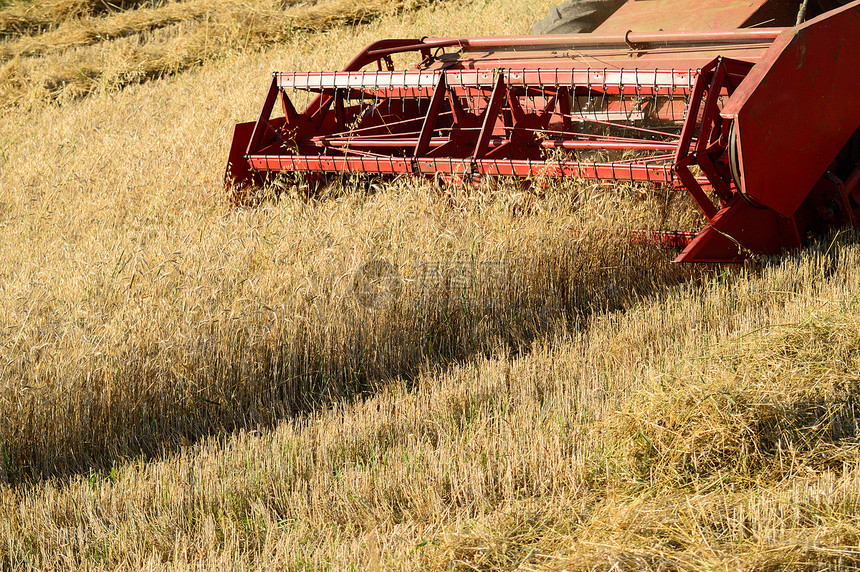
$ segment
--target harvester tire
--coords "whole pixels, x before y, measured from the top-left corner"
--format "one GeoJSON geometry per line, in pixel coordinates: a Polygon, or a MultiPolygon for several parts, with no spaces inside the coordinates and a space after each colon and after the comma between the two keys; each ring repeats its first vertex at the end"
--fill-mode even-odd
{"type": "Polygon", "coordinates": [[[590,33],[612,15],[627,0],[568,0],[563,3],[550,9],[549,13],[546,17],[535,24],[533,32],[537,35],[590,33]]]}

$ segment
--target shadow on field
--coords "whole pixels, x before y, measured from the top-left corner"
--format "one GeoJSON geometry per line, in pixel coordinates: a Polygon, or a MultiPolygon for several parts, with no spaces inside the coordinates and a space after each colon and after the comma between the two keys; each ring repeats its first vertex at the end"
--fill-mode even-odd
{"type": "Polygon", "coordinates": [[[49,402],[37,392],[21,394],[19,411],[39,412],[9,423],[2,441],[5,480],[17,483],[109,470],[112,465],[133,458],[150,459],[174,452],[202,437],[243,428],[269,428],[283,419],[306,415],[324,405],[368,397],[394,378],[414,380],[425,367],[436,369],[503,349],[514,354],[528,347],[536,339],[584,327],[593,314],[621,309],[669,290],[673,286],[708,275],[709,270],[671,264],[672,253],[655,247],[633,246],[625,238],[594,234],[575,238],[557,237],[496,260],[435,260],[400,269],[382,259],[370,259],[351,278],[350,295],[339,300],[310,299],[291,316],[272,315],[256,323],[227,320],[197,324],[182,342],[168,347],[132,346],[115,355],[100,355],[74,376],[45,382],[65,387],[67,397],[49,402]]]}
{"type": "MultiPolygon", "coordinates": [[[[673,265],[671,251],[631,244],[620,235],[595,232],[576,237],[553,237],[495,258],[426,260],[401,268],[383,258],[370,258],[349,276],[344,296],[308,298],[289,317],[272,310],[266,318],[201,322],[184,335],[186,341],[165,347],[137,344],[112,355],[99,355],[73,375],[45,382],[44,387],[64,387],[65,395],[48,399],[36,391],[22,392],[17,404],[21,416],[4,424],[1,444],[4,479],[15,484],[109,470],[113,465],[133,458],[150,459],[170,454],[204,437],[245,429],[268,429],[283,420],[308,415],[329,404],[367,398],[397,378],[412,383],[422,373],[502,351],[512,355],[529,349],[535,340],[586,328],[593,316],[628,308],[645,300],[660,300],[680,284],[715,279],[730,289],[735,267],[708,267],[673,265]]],[[[754,397],[744,427],[754,428],[755,442],[734,443],[749,431],[726,428],[731,449],[752,451],[767,460],[780,450],[802,451],[807,443],[842,443],[856,439],[856,401],[783,400],[766,407],[764,398],[754,397]]],[[[825,279],[839,268],[838,237],[826,240],[799,256],[816,258],[815,271],[825,279]]],[[[783,257],[745,266],[754,275],[784,263],[783,257]]],[[[714,456],[721,458],[727,453],[711,442],[714,456]]],[[[854,238],[843,235],[839,245],[854,244],[854,238]]]]}

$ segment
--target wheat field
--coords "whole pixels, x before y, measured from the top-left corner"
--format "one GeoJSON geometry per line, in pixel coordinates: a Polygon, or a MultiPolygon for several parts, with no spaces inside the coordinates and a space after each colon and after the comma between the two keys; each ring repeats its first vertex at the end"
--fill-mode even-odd
{"type": "Polygon", "coordinates": [[[0,5],[0,431],[0,568],[81,569],[783,570],[860,568],[860,468],[857,433],[860,380],[860,244],[845,230],[799,252],[715,269],[673,265],[671,251],[631,244],[624,228],[696,229],[701,222],[684,199],[632,186],[606,187],[574,180],[550,187],[486,181],[476,188],[443,187],[425,181],[343,178],[311,198],[296,191],[262,198],[255,206],[232,206],[221,183],[233,123],[256,117],[271,70],[335,70],[371,41],[386,37],[526,33],[555,1],[283,2],[248,0],[107,3],[88,0],[11,1],[0,5]]]}

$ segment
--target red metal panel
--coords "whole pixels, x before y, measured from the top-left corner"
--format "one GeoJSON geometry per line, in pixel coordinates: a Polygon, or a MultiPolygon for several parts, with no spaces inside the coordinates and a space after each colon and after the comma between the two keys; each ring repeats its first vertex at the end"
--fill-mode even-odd
{"type": "Polygon", "coordinates": [[[363,157],[338,157],[287,155],[256,155],[249,158],[252,168],[262,171],[315,171],[336,173],[341,172],[372,172],[382,174],[410,173],[409,161],[399,158],[387,156],[363,157]]]}
{"type": "MultiPolygon", "coordinates": [[[[671,184],[675,183],[675,176],[669,166],[613,163],[557,163],[553,162],[506,159],[446,158],[422,158],[417,160],[417,173],[431,175],[438,173],[452,175],[516,176],[520,177],[543,176],[552,178],[571,177],[620,181],[632,181],[671,184]]],[[[297,155],[252,155],[249,160],[251,167],[261,172],[274,171],[369,172],[383,174],[403,174],[413,172],[411,162],[407,159],[385,156],[360,157],[297,155]]]]}
{"type": "Polygon", "coordinates": [[[259,184],[259,177],[249,169],[248,163],[245,159],[246,150],[252,136],[256,122],[248,122],[235,124],[234,133],[228,158],[228,162],[225,177],[225,182],[227,186],[235,185],[239,187],[255,185],[259,184]]]}
{"type": "Polygon", "coordinates": [[[740,150],[742,189],[751,199],[786,216],[792,216],[860,123],[860,106],[852,102],[860,91],[860,6],[859,1],[811,21],[797,29],[785,31],[741,84],[722,111],[723,117],[736,119],[740,150]]]}
{"type": "Polygon", "coordinates": [[[630,0],[619,9],[594,31],[598,34],[624,33],[629,30],[637,32],[658,32],[663,30],[676,32],[722,30],[728,30],[739,28],[770,0],[698,0],[694,3],[689,0],[630,0]]]}
{"type": "Polygon", "coordinates": [[[795,246],[795,244],[784,244],[780,237],[778,216],[772,211],[757,208],[750,205],[740,195],[735,195],[728,205],[720,210],[674,261],[679,262],[730,262],[743,260],[749,253],[766,254],[774,254],[787,246],[795,246]]]}

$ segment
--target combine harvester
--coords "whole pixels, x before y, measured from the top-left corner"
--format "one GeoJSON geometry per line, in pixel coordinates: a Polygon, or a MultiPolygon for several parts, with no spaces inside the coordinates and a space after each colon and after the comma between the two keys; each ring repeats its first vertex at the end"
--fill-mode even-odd
{"type": "Polygon", "coordinates": [[[860,224],[860,0],[803,20],[808,5],[774,0],[630,0],[591,33],[535,36],[393,39],[374,42],[339,72],[274,73],[259,120],[236,125],[226,176],[228,184],[235,187],[261,186],[276,173],[300,172],[313,181],[334,173],[409,174],[458,180],[489,176],[550,179],[565,177],[648,183],[688,193],[708,221],[699,232],[638,231],[640,239],[683,248],[677,262],[730,262],[801,246],[807,238],[834,228],[860,224]],[[302,112],[293,105],[298,92],[309,92],[312,99],[302,112]],[[411,56],[412,66],[397,70],[393,60],[411,56]]]}

